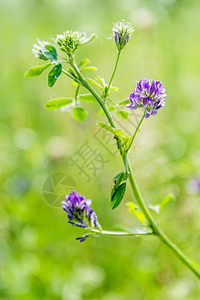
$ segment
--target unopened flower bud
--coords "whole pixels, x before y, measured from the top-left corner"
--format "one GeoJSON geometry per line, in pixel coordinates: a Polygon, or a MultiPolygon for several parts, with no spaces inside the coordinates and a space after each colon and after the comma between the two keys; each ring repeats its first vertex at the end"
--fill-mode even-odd
{"type": "Polygon", "coordinates": [[[47,45],[51,45],[46,41],[42,41],[38,40],[36,44],[33,45],[33,47],[32,51],[35,56],[36,57],[42,60],[48,60],[48,58],[45,54],[45,46],[47,45]]]}
{"type": "Polygon", "coordinates": [[[123,49],[126,44],[129,40],[130,36],[131,38],[132,33],[135,29],[128,23],[124,21],[120,22],[120,21],[116,23],[115,22],[113,29],[112,29],[114,34],[115,40],[116,45],[118,49],[119,50],[123,49]]]}

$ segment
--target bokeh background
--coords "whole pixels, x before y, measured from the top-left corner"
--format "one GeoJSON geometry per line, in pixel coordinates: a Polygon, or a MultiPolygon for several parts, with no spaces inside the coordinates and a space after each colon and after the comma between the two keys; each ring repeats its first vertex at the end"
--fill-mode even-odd
{"type": "MultiPolygon", "coordinates": [[[[52,89],[47,87],[47,71],[35,79],[24,79],[24,73],[30,66],[41,64],[31,53],[32,45],[39,39],[53,38],[57,34],[69,29],[97,33],[98,38],[88,45],[79,49],[77,55],[78,59],[87,56],[98,69],[98,73],[108,81],[117,53],[113,40],[109,39],[113,23],[122,19],[132,22],[136,30],[128,44],[123,51],[118,71],[113,83],[121,88],[112,97],[118,101],[125,99],[134,88],[136,80],[145,76],[163,81],[168,95],[166,107],[159,111],[158,115],[145,121],[136,140],[136,147],[130,156],[138,183],[147,202],[158,203],[167,193],[174,193],[177,197],[175,203],[168,206],[157,219],[161,226],[168,234],[189,256],[200,263],[200,207],[198,191],[193,189],[190,180],[200,176],[200,138],[199,134],[200,122],[199,88],[200,84],[200,59],[199,55],[200,39],[200,2],[196,0],[123,1],[71,0],[14,0],[6,1],[0,0],[0,51],[1,65],[0,96],[1,100],[0,119],[0,179],[2,188],[0,194],[0,299],[11,299],[116,300],[199,299],[200,287],[198,279],[163,245],[155,238],[124,238],[110,237],[90,238],[82,245],[74,239],[81,235],[82,231],[69,225],[65,214],[51,196],[45,201],[42,192],[51,188],[44,184],[51,174],[63,173],[67,182],[64,186],[56,185],[56,178],[53,194],[62,195],[68,185],[77,187],[78,192],[93,200],[93,206],[104,229],[112,229],[118,226],[132,228],[140,224],[129,212],[125,202],[134,201],[129,187],[123,202],[115,211],[111,211],[109,204],[112,179],[123,167],[119,155],[114,153],[113,145],[109,145],[110,152],[95,137],[98,129],[95,123],[105,119],[98,115],[97,104],[82,104],[90,113],[84,124],[74,120],[70,112],[44,110],[44,104],[47,100],[60,96],[74,97],[75,86],[63,75],[52,89]],[[83,149],[85,143],[104,158],[105,162],[96,172],[87,166],[90,180],[69,160],[76,156],[78,150],[83,149]]],[[[94,70],[85,75],[94,78],[94,70]]],[[[126,130],[130,129],[126,123],[126,130]]]]}

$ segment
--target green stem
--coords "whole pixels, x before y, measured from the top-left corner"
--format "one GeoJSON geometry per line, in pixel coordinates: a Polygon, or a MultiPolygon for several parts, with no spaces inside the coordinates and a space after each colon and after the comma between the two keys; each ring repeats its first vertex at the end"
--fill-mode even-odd
{"type": "Polygon", "coordinates": [[[118,231],[110,231],[102,230],[100,231],[97,229],[90,228],[89,231],[100,234],[104,235],[108,235],[123,236],[138,236],[153,235],[153,233],[151,232],[147,232],[149,231],[145,232],[139,231],[135,233],[130,232],[118,231]]]}
{"type": "Polygon", "coordinates": [[[182,252],[167,236],[160,228],[152,216],[148,208],[141,195],[133,176],[133,175],[129,162],[129,178],[132,189],[132,190],[139,205],[142,211],[144,212],[145,216],[150,224],[155,234],[157,234],[161,241],[166,245],[172,250],[173,250],[177,257],[199,278],[200,278],[200,267],[193,261],[182,252]]]}
{"type": "Polygon", "coordinates": [[[75,96],[75,102],[77,106],[78,100],[78,95],[80,87],[80,85],[79,83],[76,89],[75,96]]]}
{"type": "Polygon", "coordinates": [[[143,121],[145,116],[145,111],[135,131],[133,135],[131,140],[127,149],[127,154],[130,149],[134,140],[141,125],[143,121]]]}
{"type": "Polygon", "coordinates": [[[67,70],[62,69],[62,72],[66,75],[73,80],[75,80],[75,79],[71,74],[66,71],[67,70]]]}
{"type": "MultiPolygon", "coordinates": [[[[154,219],[149,210],[149,209],[146,204],[142,197],[138,188],[132,172],[131,166],[126,156],[122,156],[125,167],[127,163],[127,165],[130,173],[129,178],[132,190],[138,204],[145,215],[146,218],[150,224],[152,228],[154,233],[158,236],[163,243],[168,246],[185,265],[186,266],[199,278],[200,278],[200,267],[192,260],[188,257],[178,248],[176,244],[174,244],[160,228],[159,226],[154,219]]],[[[73,60],[72,65],[84,87],[88,89],[88,90],[96,99],[99,104],[103,110],[110,124],[113,128],[116,128],[114,121],[110,113],[107,108],[106,104],[102,101],[100,97],[87,82],[83,76],[80,72],[75,62],[73,60]]]]}
{"type": "Polygon", "coordinates": [[[106,115],[108,120],[110,124],[113,128],[117,128],[116,127],[112,118],[107,107],[104,102],[103,102],[99,96],[88,83],[81,73],[77,65],[76,64],[75,60],[73,60],[72,65],[72,66],[74,69],[79,78],[79,79],[82,83],[83,86],[94,96],[98,103],[99,104],[106,115]]]}
{"type": "Polygon", "coordinates": [[[111,84],[116,72],[119,61],[120,56],[121,52],[121,50],[119,50],[118,53],[116,61],[113,72],[110,79],[107,89],[107,91],[104,97],[104,102],[106,98],[108,93],[109,93],[109,91],[111,84]]]}

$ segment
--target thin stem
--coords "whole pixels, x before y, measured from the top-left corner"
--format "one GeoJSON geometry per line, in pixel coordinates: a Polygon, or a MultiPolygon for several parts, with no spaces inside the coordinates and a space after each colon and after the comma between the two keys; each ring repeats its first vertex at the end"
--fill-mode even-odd
{"type": "Polygon", "coordinates": [[[62,72],[66,75],[73,80],[75,80],[75,79],[71,74],[66,71],[67,70],[62,69],[62,72]]]}
{"type": "MultiPolygon", "coordinates": [[[[147,206],[141,195],[134,178],[130,163],[127,158],[127,156],[122,156],[125,167],[127,163],[127,165],[129,170],[129,178],[132,190],[138,204],[145,215],[152,228],[154,233],[158,236],[163,243],[168,246],[185,265],[199,278],[200,278],[200,266],[198,265],[192,260],[183,253],[177,246],[177,245],[172,242],[162,230],[161,230],[151,214],[148,207],[147,206]]],[[[84,87],[88,89],[88,90],[96,99],[99,104],[103,110],[110,124],[113,128],[116,128],[114,121],[110,113],[107,108],[106,104],[102,101],[100,97],[87,82],[83,76],[80,72],[77,66],[73,60],[72,65],[84,87]]]]}
{"type": "Polygon", "coordinates": [[[131,140],[127,149],[127,154],[130,149],[134,140],[141,125],[143,121],[145,116],[145,111],[135,131],[133,135],[131,140]]]}
{"type": "Polygon", "coordinates": [[[117,57],[113,71],[113,72],[110,79],[106,92],[104,97],[104,101],[105,101],[109,92],[111,84],[115,75],[119,61],[120,56],[121,52],[121,50],[119,50],[118,53],[117,57]]]}
{"type": "Polygon", "coordinates": [[[72,65],[72,66],[74,69],[79,78],[79,79],[82,83],[83,86],[94,96],[104,112],[107,117],[107,118],[109,122],[113,128],[117,128],[116,127],[112,118],[106,105],[101,99],[100,97],[93,89],[88,83],[81,73],[79,69],[76,64],[75,60],[73,60],[72,65]]]}
{"type": "Polygon", "coordinates": [[[116,108],[117,109],[119,110],[119,105],[114,102],[111,98],[107,98],[107,101],[110,101],[116,108]]]}
{"type": "Polygon", "coordinates": [[[130,232],[118,231],[108,231],[104,230],[98,231],[100,230],[96,229],[90,228],[92,229],[88,229],[92,232],[93,232],[104,235],[108,235],[123,236],[138,236],[153,235],[153,232],[145,232],[139,231],[134,233],[130,232]]]}
{"type": "Polygon", "coordinates": [[[152,216],[147,206],[142,197],[135,181],[133,175],[131,168],[129,163],[129,174],[130,172],[129,178],[132,189],[136,199],[140,207],[144,213],[152,228],[155,234],[157,234],[161,241],[166,245],[172,250],[174,251],[176,255],[190,270],[194,272],[195,276],[196,274],[199,279],[200,277],[200,267],[192,260],[183,253],[167,236],[159,227],[158,225],[152,216]]]}
{"type": "Polygon", "coordinates": [[[77,106],[78,100],[78,95],[80,87],[80,85],[79,83],[76,89],[75,96],[75,102],[77,106]]]}

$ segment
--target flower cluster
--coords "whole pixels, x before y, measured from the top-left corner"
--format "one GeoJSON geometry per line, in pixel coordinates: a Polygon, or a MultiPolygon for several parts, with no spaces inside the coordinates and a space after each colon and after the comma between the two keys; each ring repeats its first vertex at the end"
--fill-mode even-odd
{"type": "Polygon", "coordinates": [[[42,60],[48,60],[48,58],[45,54],[46,48],[44,48],[48,45],[51,45],[46,41],[42,41],[38,40],[36,45],[35,43],[33,46],[33,47],[32,51],[35,56],[36,57],[42,60]]]}
{"type": "Polygon", "coordinates": [[[83,32],[69,30],[67,31],[66,31],[62,34],[57,36],[55,40],[60,47],[60,49],[70,55],[76,50],[79,45],[81,45],[85,44],[89,42],[93,39],[95,38],[95,34],[93,34],[89,37],[87,38],[85,33],[83,32]]]}
{"type": "Polygon", "coordinates": [[[134,110],[138,108],[138,107],[142,107],[145,108],[145,118],[147,118],[151,115],[155,115],[157,112],[157,110],[166,105],[165,100],[167,96],[166,94],[166,90],[167,89],[163,88],[163,85],[160,81],[150,80],[144,78],[137,82],[134,92],[129,95],[130,104],[127,105],[127,108],[134,110]]]}
{"type": "MultiPolygon", "coordinates": [[[[90,199],[85,199],[85,197],[79,194],[75,191],[74,190],[71,194],[67,195],[65,201],[62,201],[61,205],[66,212],[69,220],[68,222],[74,226],[78,226],[84,228],[96,228],[101,230],[101,226],[98,222],[96,214],[90,206],[92,202],[90,199]]],[[[81,241],[81,242],[85,240],[85,238],[89,235],[85,235],[84,237],[78,238],[77,239],[81,241]]]]}
{"type": "Polygon", "coordinates": [[[120,22],[115,23],[113,29],[112,29],[114,34],[115,40],[116,45],[118,49],[119,50],[123,49],[126,44],[129,40],[130,36],[131,38],[132,33],[135,29],[128,23],[123,21],[122,22],[118,21],[120,22]]]}

